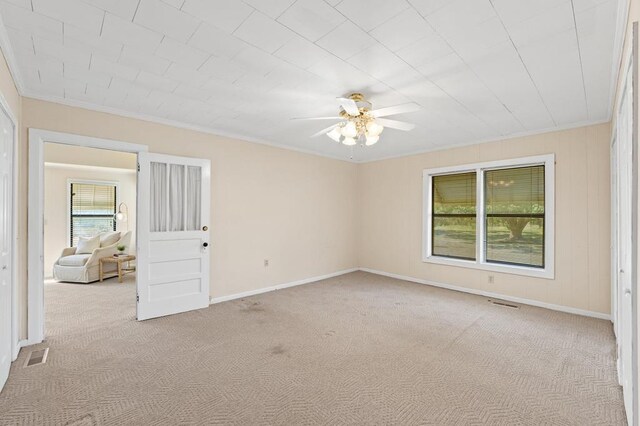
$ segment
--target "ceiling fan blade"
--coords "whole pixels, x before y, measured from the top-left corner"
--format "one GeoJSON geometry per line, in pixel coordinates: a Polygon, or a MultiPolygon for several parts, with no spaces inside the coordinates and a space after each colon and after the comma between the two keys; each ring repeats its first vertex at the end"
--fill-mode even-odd
{"type": "Polygon", "coordinates": [[[316,133],[311,136],[313,138],[320,136],[327,133],[340,124],[338,123],[335,124],[330,126],[316,133]]]}
{"type": "Polygon", "coordinates": [[[321,120],[342,120],[342,117],[295,117],[297,118],[293,118],[290,120],[302,121],[321,120]]]}
{"type": "Polygon", "coordinates": [[[355,101],[351,99],[347,98],[342,98],[340,97],[336,99],[340,105],[344,110],[346,112],[350,115],[352,116],[356,116],[360,115],[360,111],[355,101]]]}
{"type": "Polygon", "coordinates": [[[387,128],[395,129],[405,131],[409,131],[415,128],[415,124],[389,119],[381,118],[376,120],[378,123],[387,128]]]}
{"type": "Polygon", "coordinates": [[[407,103],[404,104],[383,108],[371,111],[370,113],[375,117],[382,117],[399,114],[413,112],[420,110],[422,107],[415,103],[407,103]]]}

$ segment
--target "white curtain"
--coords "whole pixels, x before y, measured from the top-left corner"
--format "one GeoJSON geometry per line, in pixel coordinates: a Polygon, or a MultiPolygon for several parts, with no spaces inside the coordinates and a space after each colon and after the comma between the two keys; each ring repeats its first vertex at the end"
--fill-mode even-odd
{"type": "Polygon", "coordinates": [[[169,164],[169,224],[168,231],[172,232],[177,231],[184,231],[184,225],[185,179],[185,167],[181,165],[169,164]]]}
{"type": "Polygon", "coordinates": [[[166,202],[167,184],[167,164],[161,163],[151,162],[150,167],[150,232],[162,232],[167,230],[167,206],[166,202]]]}
{"type": "Polygon", "coordinates": [[[190,166],[186,167],[182,165],[158,163],[151,162],[150,209],[151,232],[173,232],[187,230],[201,230],[201,168],[197,166],[190,166]]]}
{"type": "Polygon", "coordinates": [[[201,226],[201,167],[195,166],[188,166],[187,173],[187,209],[186,207],[187,215],[187,230],[200,230],[201,226]]]}

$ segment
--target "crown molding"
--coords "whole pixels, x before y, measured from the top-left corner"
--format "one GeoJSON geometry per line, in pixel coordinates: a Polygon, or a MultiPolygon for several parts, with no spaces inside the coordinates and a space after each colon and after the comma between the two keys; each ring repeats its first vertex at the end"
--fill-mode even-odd
{"type": "Polygon", "coordinates": [[[22,79],[6,28],[0,15],[0,48],[4,54],[8,66],[19,94],[23,97],[35,99],[93,111],[106,113],[199,132],[268,146],[350,163],[361,164],[439,151],[484,143],[534,135],[605,123],[610,121],[613,114],[617,85],[624,45],[630,0],[619,0],[614,41],[614,54],[618,61],[613,61],[608,114],[608,119],[585,121],[568,125],[522,132],[501,136],[472,140],[444,147],[428,148],[371,159],[361,160],[348,158],[348,153],[345,157],[321,153],[312,150],[284,145],[269,140],[245,135],[205,126],[195,125],[150,115],[95,104],[36,93],[26,88],[22,79]]]}
{"type": "Polygon", "coordinates": [[[240,140],[246,142],[259,144],[281,149],[347,162],[355,162],[348,158],[316,152],[316,151],[279,144],[268,140],[208,127],[186,123],[155,116],[124,110],[117,108],[93,104],[87,102],[68,99],[55,96],[45,95],[38,94],[27,89],[22,97],[43,101],[59,104],[71,107],[80,108],[92,111],[105,113],[149,122],[192,131],[240,140]]]}
{"type": "Polygon", "coordinates": [[[355,164],[362,164],[410,156],[456,148],[506,140],[516,138],[531,136],[589,126],[608,123],[610,119],[577,122],[567,125],[527,131],[495,137],[476,139],[447,146],[422,149],[371,159],[363,160],[343,158],[294,147],[290,147],[264,140],[196,125],[193,125],[138,113],[131,112],[110,107],[100,106],[84,102],[48,96],[42,96],[28,92],[24,97],[93,111],[111,114],[127,118],[131,118],[159,124],[218,136],[231,138],[251,143],[255,143],[272,147],[355,164]]]}
{"type": "Polygon", "coordinates": [[[609,119],[584,121],[561,126],[552,127],[538,130],[533,130],[520,132],[497,137],[492,137],[481,139],[474,139],[472,141],[449,145],[445,147],[437,147],[419,150],[415,150],[407,153],[386,156],[375,159],[363,161],[353,161],[359,164],[363,164],[417,155],[442,151],[469,146],[484,144],[485,143],[498,142],[506,140],[533,136],[585,127],[609,123],[609,119]]]}

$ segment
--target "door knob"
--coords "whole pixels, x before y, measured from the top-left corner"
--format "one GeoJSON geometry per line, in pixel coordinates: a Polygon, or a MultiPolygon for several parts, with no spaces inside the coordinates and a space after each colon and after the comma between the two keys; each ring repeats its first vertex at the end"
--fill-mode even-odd
{"type": "Polygon", "coordinates": [[[202,229],[203,231],[207,231],[208,229],[208,227],[207,226],[203,226],[202,229]]]}
{"type": "Polygon", "coordinates": [[[631,290],[629,289],[625,289],[624,292],[625,295],[629,295],[631,294],[631,290]]]}
{"type": "Polygon", "coordinates": [[[206,242],[204,242],[203,245],[203,247],[206,247],[204,248],[208,247],[209,244],[206,242]]]}

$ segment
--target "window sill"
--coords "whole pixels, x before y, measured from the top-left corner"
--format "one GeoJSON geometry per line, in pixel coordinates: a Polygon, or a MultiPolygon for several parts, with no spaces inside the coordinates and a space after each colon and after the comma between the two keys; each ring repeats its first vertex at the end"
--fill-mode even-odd
{"type": "Polygon", "coordinates": [[[456,259],[437,256],[430,256],[423,258],[423,263],[429,263],[473,269],[517,275],[532,277],[536,278],[551,279],[551,280],[555,278],[553,268],[548,267],[544,269],[512,265],[503,265],[470,260],[456,259]]]}

